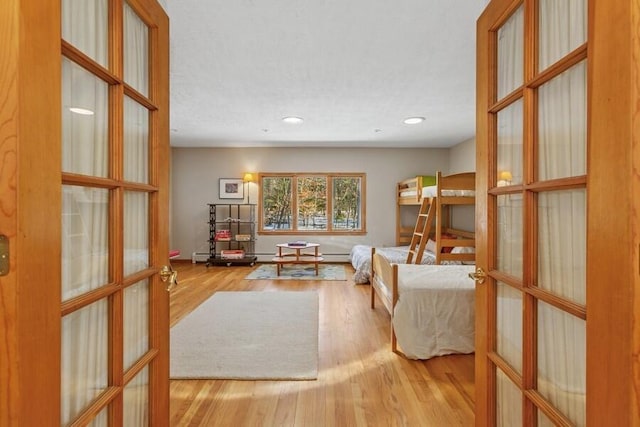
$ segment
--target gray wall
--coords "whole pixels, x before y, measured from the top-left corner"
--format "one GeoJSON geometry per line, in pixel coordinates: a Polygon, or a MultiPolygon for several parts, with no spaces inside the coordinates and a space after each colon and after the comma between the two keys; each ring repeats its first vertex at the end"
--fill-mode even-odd
{"type": "MultiPolygon", "coordinates": [[[[462,142],[450,148],[449,155],[449,159],[450,173],[472,172],[476,170],[476,161],[475,138],[473,138],[462,142]]],[[[460,206],[453,208],[452,214],[452,221],[455,227],[465,230],[472,231],[475,229],[475,209],[471,206],[460,206]]]]}
{"type": "MultiPolygon", "coordinates": [[[[451,158],[451,149],[380,149],[345,148],[172,148],[171,247],[181,251],[181,258],[190,259],[193,252],[208,253],[208,203],[229,202],[230,199],[218,200],[218,178],[241,178],[244,172],[366,172],[367,195],[366,212],[367,234],[360,236],[313,236],[299,237],[320,243],[322,251],[328,261],[347,261],[349,251],[354,244],[395,246],[395,187],[397,182],[416,175],[434,173],[438,170],[449,174],[451,158]]],[[[284,237],[259,235],[255,251],[260,254],[259,260],[269,260],[275,251],[275,243],[297,239],[290,235],[284,237]]],[[[252,182],[250,190],[251,203],[256,203],[258,189],[256,184],[252,182]]],[[[456,164],[464,162],[456,157],[452,157],[456,164]]]]}

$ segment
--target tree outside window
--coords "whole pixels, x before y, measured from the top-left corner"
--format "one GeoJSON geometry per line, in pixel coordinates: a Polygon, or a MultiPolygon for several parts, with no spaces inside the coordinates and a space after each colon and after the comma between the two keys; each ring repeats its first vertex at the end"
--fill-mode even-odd
{"type": "Polygon", "coordinates": [[[322,174],[283,174],[260,174],[260,217],[259,232],[266,234],[277,233],[300,234],[362,234],[366,231],[364,225],[364,192],[365,174],[334,173],[322,174]]]}

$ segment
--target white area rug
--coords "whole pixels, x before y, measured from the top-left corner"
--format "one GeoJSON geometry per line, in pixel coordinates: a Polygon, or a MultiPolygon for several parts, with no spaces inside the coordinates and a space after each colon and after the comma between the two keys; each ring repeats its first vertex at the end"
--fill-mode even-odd
{"type": "Polygon", "coordinates": [[[318,378],[318,329],[319,299],[316,291],[286,291],[258,292],[247,291],[243,292],[217,292],[177,324],[171,328],[170,378],[240,379],[251,380],[309,380],[318,378]]]}

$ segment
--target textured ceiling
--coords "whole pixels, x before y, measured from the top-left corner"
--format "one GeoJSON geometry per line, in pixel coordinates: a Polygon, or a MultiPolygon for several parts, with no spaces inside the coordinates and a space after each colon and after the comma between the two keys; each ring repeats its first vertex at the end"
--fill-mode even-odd
{"type": "Polygon", "coordinates": [[[486,0],[248,0],[167,0],[171,30],[171,145],[180,147],[449,147],[472,137],[475,130],[475,23],[486,4],[486,0]],[[281,122],[284,116],[304,117],[304,123],[294,125],[281,122]],[[419,125],[405,125],[402,120],[412,116],[426,117],[419,125]]]}

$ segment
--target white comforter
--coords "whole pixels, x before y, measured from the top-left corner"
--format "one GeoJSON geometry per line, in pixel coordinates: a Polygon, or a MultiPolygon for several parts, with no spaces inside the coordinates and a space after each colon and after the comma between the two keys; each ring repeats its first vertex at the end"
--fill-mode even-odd
{"type": "Polygon", "coordinates": [[[469,273],[474,271],[475,267],[470,265],[429,265],[431,266],[400,264],[398,268],[399,299],[394,311],[393,324],[399,347],[406,356],[413,359],[426,359],[436,356],[455,353],[472,353],[474,349],[474,296],[475,292],[473,280],[468,277],[469,273]]]}

